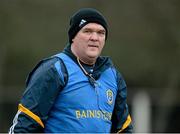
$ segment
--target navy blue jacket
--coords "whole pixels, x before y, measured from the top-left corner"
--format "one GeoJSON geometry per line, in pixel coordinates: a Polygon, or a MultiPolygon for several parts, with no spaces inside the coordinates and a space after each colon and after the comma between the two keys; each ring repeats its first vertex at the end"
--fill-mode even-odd
{"type": "MultiPolygon", "coordinates": [[[[18,133],[25,132],[29,133],[34,132],[38,133],[39,132],[44,132],[44,124],[48,119],[50,111],[55,101],[57,96],[63,89],[66,85],[68,81],[68,75],[66,66],[64,64],[63,60],[55,56],[50,57],[39,62],[29,75],[26,82],[26,88],[21,100],[19,104],[18,111],[13,121],[13,124],[8,132],[16,132],[18,133]],[[61,74],[60,76],[56,66],[57,64],[61,66],[61,74]]],[[[117,77],[117,84],[118,90],[117,95],[115,101],[114,111],[113,112],[111,122],[112,120],[112,125],[111,132],[132,132],[132,125],[131,118],[129,114],[127,103],[127,88],[124,80],[120,73],[116,69],[117,77]]],[[[96,62],[92,76],[96,80],[98,80],[102,72],[109,68],[113,66],[114,67],[109,57],[99,57],[96,62]]],[[[78,64],[76,57],[72,53],[70,49],[70,44],[62,51],[78,64]]]]}

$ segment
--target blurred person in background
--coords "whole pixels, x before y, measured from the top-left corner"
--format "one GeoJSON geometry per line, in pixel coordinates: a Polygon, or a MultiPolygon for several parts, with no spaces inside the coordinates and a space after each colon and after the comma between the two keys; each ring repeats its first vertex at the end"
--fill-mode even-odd
{"type": "Polygon", "coordinates": [[[26,82],[26,88],[23,94],[18,107],[18,111],[9,130],[9,133],[30,133],[34,132],[57,133],[69,133],[67,132],[80,133],[91,132],[96,133],[101,132],[105,133],[118,132],[132,132],[132,125],[131,118],[128,111],[127,98],[127,87],[125,81],[119,71],[115,67],[109,57],[100,56],[102,50],[105,44],[108,34],[108,25],[104,16],[98,11],[92,8],[82,8],[73,14],[73,15],[70,19],[70,26],[68,32],[69,42],[62,52],[48,58],[41,60],[30,73],[26,82]]]}

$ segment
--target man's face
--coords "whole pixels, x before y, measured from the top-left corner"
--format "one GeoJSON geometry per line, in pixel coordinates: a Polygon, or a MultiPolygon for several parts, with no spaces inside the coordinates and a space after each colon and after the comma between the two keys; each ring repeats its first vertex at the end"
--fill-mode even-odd
{"type": "Polygon", "coordinates": [[[105,43],[105,35],[106,35],[104,27],[99,24],[95,23],[89,23],[83,27],[77,34],[72,41],[74,42],[72,43],[75,54],[77,56],[81,59],[95,59],[100,55],[105,43]]]}

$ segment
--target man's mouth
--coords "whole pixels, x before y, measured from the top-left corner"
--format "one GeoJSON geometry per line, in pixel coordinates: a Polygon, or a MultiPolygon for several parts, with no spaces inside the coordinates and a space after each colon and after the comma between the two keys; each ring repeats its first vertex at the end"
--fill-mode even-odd
{"type": "Polygon", "coordinates": [[[98,48],[98,45],[88,45],[88,47],[93,47],[98,48]]]}

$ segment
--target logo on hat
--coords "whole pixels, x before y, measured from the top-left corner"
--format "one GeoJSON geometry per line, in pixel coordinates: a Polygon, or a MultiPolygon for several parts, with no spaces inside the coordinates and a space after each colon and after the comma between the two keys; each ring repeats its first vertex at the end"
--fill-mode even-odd
{"type": "Polygon", "coordinates": [[[109,102],[106,102],[110,105],[112,105],[113,101],[113,94],[112,90],[108,89],[106,92],[107,100],[109,102]]]}
{"type": "Polygon", "coordinates": [[[86,22],[88,22],[86,20],[82,19],[79,24],[79,28],[80,27],[86,22]]]}

